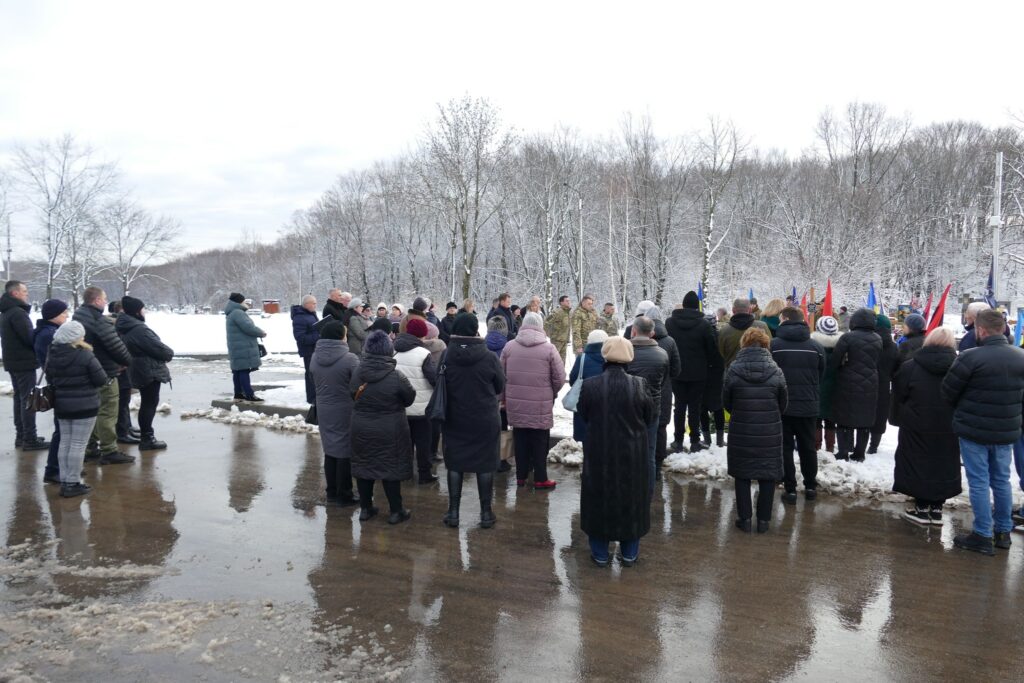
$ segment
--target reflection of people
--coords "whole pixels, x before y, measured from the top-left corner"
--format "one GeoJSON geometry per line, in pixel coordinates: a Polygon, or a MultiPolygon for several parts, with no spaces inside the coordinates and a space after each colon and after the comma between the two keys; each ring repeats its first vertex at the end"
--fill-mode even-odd
{"type": "Polygon", "coordinates": [[[229,506],[237,512],[242,513],[249,511],[254,499],[265,489],[263,465],[256,442],[256,434],[253,430],[236,428],[232,430],[232,441],[230,469],[228,480],[229,506]]]}

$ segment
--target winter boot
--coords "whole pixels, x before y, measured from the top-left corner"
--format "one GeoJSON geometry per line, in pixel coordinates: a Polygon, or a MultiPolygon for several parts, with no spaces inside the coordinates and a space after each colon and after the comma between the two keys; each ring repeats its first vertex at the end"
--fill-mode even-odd
{"type": "Polygon", "coordinates": [[[999,549],[1008,550],[1011,546],[1012,541],[1009,532],[996,532],[994,538],[994,546],[999,549]]]}
{"type": "Polygon", "coordinates": [[[691,438],[691,444],[689,450],[690,453],[694,453],[699,452],[707,448],[697,437],[691,438]]]}
{"type": "Polygon", "coordinates": [[[781,498],[783,503],[791,504],[795,504],[797,501],[797,494],[795,490],[791,491],[787,490],[782,494],[781,498]]]}
{"type": "Polygon", "coordinates": [[[98,465],[121,464],[129,464],[135,462],[135,457],[127,455],[118,451],[112,451],[112,452],[101,455],[98,461],[98,465]]]}
{"type": "Polygon", "coordinates": [[[480,527],[486,529],[492,528],[496,521],[496,517],[492,510],[493,490],[493,473],[477,473],[477,481],[481,512],[480,521],[480,527]]]}
{"type": "Polygon", "coordinates": [[[67,498],[81,496],[87,494],[91,491],[91,486],[80,483],[61,483],[60,497],[67,498]]]}
{"type": "Polygon", "coordinates": [[[453,528],[459,527],[459,514],[464,474],[450,470],[447,472],[449,503],[448,510],[442,520],[444,525],[453,528]]]}
{"type": "Polygon", "coordinates": [[[721,448],[726,446],[724,433],[724,429],[719,428],[716,432],[716,443],[717,447],[721,448]]]}
{"type": "Polygon", "coordinates": [[[758,519],[757,522],[756,530],[758,534],[766,533],[769,530],[770,520],[764,520],[758,519]]]}
{"type": "Polygon", "coordinates": [[[24,451],[30,451],[49,450],[50,443],[41,437],[35,436],[30,437],[23,437],[21,448],[24,451]]]}
{"type": "Polygon", "coordinates": [[[830,453],[835,452],[836,438],[836,431],[833,429],[825,429],[825,442],[826,450],[830,453]]]}
{"type": "Polygon", "coordinates": [[[993,539],[984,537],[972,531],[971,533],[958,535],[954,538],[954,545],[958,548],[982,554],[988,556],[994,556],[993,539]]]}
{"type": "Polygon", "coordinates": [[[161,450],[167,448],[167,444],[156,439],[154,433],[150,432],[142,436],[140,441],[139,448],[141,450],[161,450]]]}
{"type": "Polygon", "coordinates": [[[372,506],[362,507],[359,517],[359,521],[368,521],[379,513],[379,508],[372,506]]]}
{"type": "Polygon", "coordinates": [[[701,433],[702,435],[701,443],[704,448],[709,448],[712,442],[711,439],[710,427],[702,427],[701,433]]]}
{"type": "Polygon", "coordinates": [[[141,439],[137,437],[133,436],[129,433],[125,433],[117,436],[117,443],[125,445],[136,445],[140,443],[141,439]]]}
{"type": "Polygon", "coordinates": [[[751,521],[748,517],[748,519],[737,519],[735,522],[735,526],[741,531],[748,533],[751,531],[751,521]]]}
{"type": "Polygon", "coordinates": [[[674,453],[682,452],[684,449],[683,444],[681,440],[674,440],[670,445],[669,450],[674,453]]]}
{"type": "Polygon", "coordinates": [[[390,514],[387,521],[389,525],[396,525],[405,522],[411,518],[411,512],[407,509],[401,509],[390,514]]]}

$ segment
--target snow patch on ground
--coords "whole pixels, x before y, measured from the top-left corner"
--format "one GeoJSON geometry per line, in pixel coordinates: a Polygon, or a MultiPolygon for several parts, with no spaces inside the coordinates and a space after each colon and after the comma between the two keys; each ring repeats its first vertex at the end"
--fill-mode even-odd
{"type": "Polygon", "coordinates": [[[215,422],[243,426],[261,427],[277,431],[282,431],[298,433],[319,434],[318,426],[306,423],[303,416],[295,416],[281,417],[277,415],[267,415],[251,411],[240,411],[236,405],[229,410],[218,408],[208,408],[184,411],[181,415],[181,419],[205,419],[215,422]]]}
{"type": "Polygon", "coordinates": [[[11,382],[7,381],[0,381],[0,396],[6,396],[13,395],[13,386],[11,382]]]}
{"type": "MultiPolygon", "coordinates": [[[[141,396],[137,393],[133,393],[130,402],[129,410],[136,413],[140,409],[141,403],[141,396]]],[[[159,404],[157,408],[157,413],[167,415],[172,412],[172,405],[166,401],[159,404]]]]}
{"type": "Polygon", "coordinates": [[[581,467],[583,460],[583,452],[582,445],[571,438],[564,438],[551,448],[548,454],[548,462],[554,463],[558,463],[574,467],[581,467]]]}

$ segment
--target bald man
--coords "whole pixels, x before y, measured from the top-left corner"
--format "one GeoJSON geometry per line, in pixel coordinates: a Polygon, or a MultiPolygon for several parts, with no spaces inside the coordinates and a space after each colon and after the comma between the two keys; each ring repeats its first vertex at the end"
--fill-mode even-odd
{"type": "Polygon", "coordinates": [[[303,361],[305,372],[305,385],[307,402],[312,406],[315,402],[315,387],[310,370],[310,361],[319,337],[319,332],[317,326],[318,320],[316,312],[317,304],[316,298],[311,295],[307,295],[302,298],[302,305],[292,306],[291,315],[293,334],[297,344],[298,352],[303,361]]]}

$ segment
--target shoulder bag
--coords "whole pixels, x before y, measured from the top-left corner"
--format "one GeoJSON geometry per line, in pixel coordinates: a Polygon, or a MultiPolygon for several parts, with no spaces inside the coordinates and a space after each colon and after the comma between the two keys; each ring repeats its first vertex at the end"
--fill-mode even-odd
{"type": "Polygon", "coordinates": [[[567,411],[576,412],[584,377],[584,367],[586,355],[584,352],[580,358],[580,366],[579,375],[576,382],[572,385],[569,391],[562,399],[562,405],[567,411]]]}
{"type": "Polygon", "coordinates": [[[447,404],[446,373],[446,352],[441,356],[440,366],[433,392],[425,410],[426,416],[432,421],[438,423],[442,423],[446,422],[447,404]]]}

